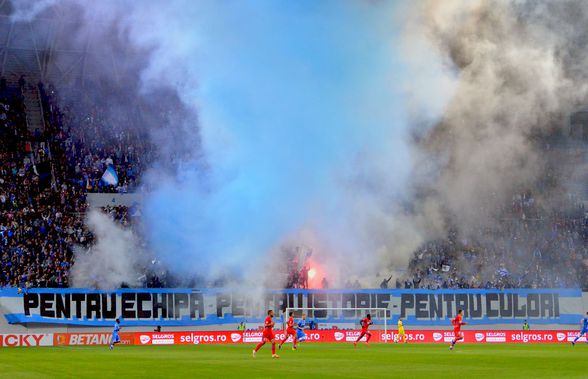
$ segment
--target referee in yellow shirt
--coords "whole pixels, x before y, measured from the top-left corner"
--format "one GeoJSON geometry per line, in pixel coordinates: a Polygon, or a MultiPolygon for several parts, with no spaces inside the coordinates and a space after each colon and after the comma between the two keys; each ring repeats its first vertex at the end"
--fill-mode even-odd
{"type": "Polygon", "coordinates": [[[403,341],[405,343],[407,343],[407,337],[404,330],[403,322],[401,317],[399,317],[398,322],[398,332],[396,336],[395,337],[394,342],[396,343],[400,342],[401,337],[403,341]]]}

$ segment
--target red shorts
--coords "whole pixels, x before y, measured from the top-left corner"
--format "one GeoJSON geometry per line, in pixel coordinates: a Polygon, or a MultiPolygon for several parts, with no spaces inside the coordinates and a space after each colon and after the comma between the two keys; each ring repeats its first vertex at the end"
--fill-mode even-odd
{"type": "Polygon", "coordinates": [[[369,330],[365,329],[366,330],[362,329],[361,334],[369,334],[370,333],[369,330]]]}
{"type": "Polygon", "coordinates": [[[460,328],[454,328],[454,334],[456,337],[460,335],[461,333],[461,332],[460,328]]]}
{"type": "Polygon", "coordinates": [[[292,328],[287,328],[286,333],[286,335],[296,335],[296,330],[292,328]]]}
{"type": "Polygon", "coordinates": [[[273,331],[274,330],[269,329],[265,329],[263,332],[263,339],[266,339],[270,341],[274,339],[275,337],[273,331]]]}

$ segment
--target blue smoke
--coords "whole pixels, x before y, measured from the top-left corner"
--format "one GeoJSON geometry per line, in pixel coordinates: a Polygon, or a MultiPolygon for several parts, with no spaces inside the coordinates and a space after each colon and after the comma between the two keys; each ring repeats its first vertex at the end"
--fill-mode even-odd
{"type": "MultiPolygon", "coordinates": [[[[184,125],[188,139],[201,138],[202,145],[194,144],[194,149],[203,149],[203,158],[180,163],[177,177],[160,176],[155,170],[151,174],[158,184],[146,200],[144,213],[150,243],[160,258],[179,273],[212,276],[223,273],[254,274],[268,259],[268,252],[279,245],[286,237],[304,228],[312,229],[339,260],[354,261],[359,269],[362,261],[375,260],[374,253],[381,243],[370,229],[380,216],[388,214],[405,196],[412,162],[402,88],[407,72],[397,56],[400,27],[395,23],[396,3],[386,2],[301,1],[295,2],[257,1],[220,2],[172,4],[178,16],[170,20],[168,36],[160,46],[145,77],[147,82],[160,75],[178,85],[184,102],[197,106],[199,125],[184,125]]],[[[144,37],[144,44],[150,44],[150,37],[144,37]]]]}
{"type": "MultiPolygon", "coordinates": [[[[421,238],[422,218],[435,219],[430,211],[405,215],[404,204],[412,202],[410,191],[415,154],[410,135],[422,135],[440,116],[454,88],[457,73],[444,66],[439,52],[432,47],[423,15],[437,7],[419,9],[424,3],[376,0],[304,0],[292,1],[260,0],[23,0],[13,1],[13,20],[31,20],[48,8],[68,22],[59,26],[63,46],[71,46],[77,51],[95,50],[114,62],[130,104],[121,104],[121,109],[134,107],[134,99],[165,87],[176,91],[186,107],[198,115],[198,123],[188,118],[150,131],[162,157],[144,178],[148,184],[144,207],[144,230],[151,250],[175,272],[190,277],[195,274],[210,279],[226,273],[236,278],[255,278],[266,266],[280,264],[270,252],[285,241],[310,245],[330,276],[331,284],[348,275],[369,276],[394,264],[403,266],[421,238]],[[160,167],[168,167],[174,155],[175,175],[160,167]],[[136,75],[140,75],[140,93],[135,93],[136,75]],[[116,46],[128,52],[121,57],[116,46]],[[193,154],[183,155],[187,145],[193,154]]],[[[83,68],[86,76],[111,81],[113,74],[99,59],[83,68]]],[[[52,60],[69,62],[72,56],[59,50],[52,51],[52,60]]],[[[434,161],[419,174],[427,179],[437,169],[434,161]]],[[[102,98],[101,90],[87,88],[88,95],[102,98]]],[[[37,41],[48,41],[43,28],[39,28],[37,41]]],[[[184,109],[169,119],[182,119],[184,109]]]]}

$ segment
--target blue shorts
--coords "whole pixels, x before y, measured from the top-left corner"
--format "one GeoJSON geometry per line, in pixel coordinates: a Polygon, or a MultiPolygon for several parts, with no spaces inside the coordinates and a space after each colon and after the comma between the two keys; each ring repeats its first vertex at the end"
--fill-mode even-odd
{"type": "Polygon", "coordinates": [[[120,342],[120,337],[118,333],[113,333],[112,336],[112,343],[116,342],[120,342]]]}
{"type": "Polygon", "coordinates": [[[580,335],[582,335],[586,333],[588,333],[588,329],[583,329],[580,331],[580,335]]]}
{"type": "Polygon", "coordinates": [[[306,338],[306,334],[301,329],[297,329],[296,333],[298,341],[304,341],[306,338]]]}

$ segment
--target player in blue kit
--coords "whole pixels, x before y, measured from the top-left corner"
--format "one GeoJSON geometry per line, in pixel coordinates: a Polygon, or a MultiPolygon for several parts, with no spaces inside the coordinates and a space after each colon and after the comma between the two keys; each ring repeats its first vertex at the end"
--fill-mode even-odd
{"type": "MultiPolygon", "coordinates": [[[[572,346],[576,345],[575,344],[581,336],[588,332],[588,312],[586,312],[586,317],[585,317],[581,320],[582,328],[579,334],[574,340],[572,343],[572,346]]],[[[587,337],[586,343],[588,343],[588,339],[587,337]]]]}
{"type": "Polygon", "coordinates": [[[115,344],[120,343],[120,337],[119,332],[121,328],[120,324],[120,320],[117,318],[115,321],[114,330],[113,328],[112,338],[110,346],[110,350],[113,350],[115,344]]]}
{"type": "Polygon", "coordinates": [[[301,320],[297,323],[297,327],[296,331],[297,337],[298,342],[304,342],[306,339],[306,334],[304,333],[304,329],[306,326],[306,315],[302,313],[301,320]]]}

